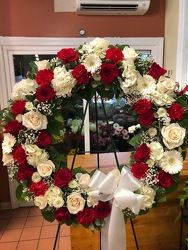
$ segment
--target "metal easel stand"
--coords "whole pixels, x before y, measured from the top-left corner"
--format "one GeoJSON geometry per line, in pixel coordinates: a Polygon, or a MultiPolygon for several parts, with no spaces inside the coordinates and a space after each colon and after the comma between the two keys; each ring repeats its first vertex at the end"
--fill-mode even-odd
{"type": "MultiPolygon", "coordinates": [[[[119,167],[118,156],[117,158],[115,143],[113,139],[109,124],[103,99],[104,98],[100,97],[101,99],[102,108],[104,113],[105,120],[107,125],[110,136],[110,138],[112,145],[114,156],[116,161],[117,167],[119,167]]],[[[100,155],[101,151],[99,151],[99,145],[98,136],[99,132],[98,127],[98,115],[97,100],[97,96],[95,92],[94,100],[95,104],[95,108],[96,126],[97,144],[97,149],[95,152],[97,156],[97,164],[98,170],[100,167],[100,160],[99,153],[100,155]]],[[[74,154],[71,167],[71,171],[73,170],[76,157],[78,150],[79,143],[80,141],[79,136],[78,138],[74,154]]],[[[136,246],[136,250],[140,250],[139,249],[137,238],[132,219],[130,219],[131,226],[135,242],[136,246]]],[[[84,123],[85,118],[89,104],[89,101],[87,101],[83,115],[83,118],[81,126],[79,131],[79,135],[81,135],[81,133],[84,123]]],[[[61,224],[58,224],[53,250],[56,250],[56,246],[60,231],[61,224]]],[[[100,245],[100,250],[101,248],[101,243],[100,245]]]]}

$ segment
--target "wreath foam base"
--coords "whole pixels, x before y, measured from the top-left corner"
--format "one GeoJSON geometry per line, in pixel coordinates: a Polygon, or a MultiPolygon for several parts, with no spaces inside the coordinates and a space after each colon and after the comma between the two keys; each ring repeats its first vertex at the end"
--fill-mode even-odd
{"type": "Polygon", "coordinates": [[[188,96],[186,95],[187,87],[181,90],[179,85],[166,75],[166,70],[159,66],[152,57],[142,59],[142,54],[127,45],[112,45],[106,39],[98,38],[75,48],[64,48],[57,53],[56,59],[31,62],[31,72],[28,72],[26,78],[15,84],[9,102],[9,106],[1,111],[2,119],[1,125],[4,129],[4,139],[2,144],[4,165],[8,167],[10,178],[18,180],[16,194],[19,201],[33,201],[41,210],[43,217],[50,222],[56,219],[60,223],[71,225],[80,224],[91,230],[103,228],[110,217],[113,225],[117,220],[122,226],[122,219],[134,218],[138,215],[149,212],[149,208],[156,207],[159,200],[164,200],[167,194],[173,191],[177,187],[179,174],[183,167],[183,162],[187,145],[187,125],[188,113],[187,106],[188,96]],[[129,142],[134,148],[131,154],[129,168],[125,167],[118,168],[106,175],[97,170],[90,173],[80,167],[70,170],[66,163],[66,155],[58,152],[55,147],[56,143],[65,139],[66,121],[62,114],[62,110],[68,108],[71,102],[78,96],[90,101],[96,93],[103,98],[111,98],[116,97],[119,101],[122,97],[124,101],[123,110],[137,119],[137,123],[127,129],[131,137],[129,142]]]}

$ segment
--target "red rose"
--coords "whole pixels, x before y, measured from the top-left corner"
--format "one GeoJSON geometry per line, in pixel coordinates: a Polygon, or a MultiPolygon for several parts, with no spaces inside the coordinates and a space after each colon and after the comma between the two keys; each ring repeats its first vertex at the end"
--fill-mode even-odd
{"type": "Polygon", "coordinates": [[[72,177],[72,172],[69,170],[68,170],[61,169],[57,171],[54,177],[54,185],[59,187],[62,188],[64,187],[71,181],[72,177]]]}
{"type": "Polygon", "coordinates": [[[160,170],[159,173],[158,177],[159,181],[159,182],[158,184],[163,187],[166,188],[170,187],[173,183],[172,178],[170,174],[165,172],[166,171],[160,170]]]}
{"type": "Polygon", "coordinates": [[[100,201],[99,202],[94,208],[95,214],[95,218],[100,219],[106,218],[110,213],[111,212],[111,208],[108,202],[104,202],[100,201]]]}
{"type": "Polygon", "coordinates": [[[44,148],[42,147],[46,148],[50,146],[52,142],[52,138],[51,137],[48,133],[49,132],[43,131],[38,135],[38,139],[36,144],[40,147],[44,148]]]}
{"type": "Polygon", "coordinates": [[[146,177],[146,172],[148,168],[147,164],[143,163],[134,163],[132,166],[131,171],[133,174],[137,179],[144,178],[146,177]]]}
{"type": "Polygon", "coordinates": [[[21,144],[19,144],[12,152],[13,157],[18,163],[19,164],[21,165],[25,163],[26,161],[27,156],[26,153],[21,144]]]}
{"type": "Polygon", "coordinates": [[[87,71],[85,67],[86,66],[79,64],[81,65],[78,65],[73,69],[72,74],[73,76],[76,80],[78,84],[79,85],[83,84],[87,84],[90,80],[91,78],[91,74],[88,72],[87,71]]]}
{"type": "Polygon", "coordinates": [[[32,176],[35,171],[35,169],[30,167],[26,165],[23,165],[19,167],[18,170],[18,179],[21,180],[29,179],[30,180],[32,176]]]}
{"type": "Polygon", "coordinates": [[[119,70],[117,66],[113,64],[111,64],[103,63],[101,69],[100,74],[102,83],[104,84],[108,84],[112,82],[119,74],[119,70]]]}
{"type": "Polygon", "coordinates": [[[20,115],[25,109],[25,101],[21,100],[16,100],[16,101],[11,107],[12,112],[16,117],[19,113],[20,115]]]}
{"type": "Polygon", "coordinates": [[[139,162],[146,161],[148,158],[149,160],[150,154],[150,149],[146,144],[142,144],[139,148],[138,147],[134,155],[135,160],[139,162]]]}
{"type": "Polygon", "coordinates": [[[48,69],[46,69],[38,71],[36,78],[36,83],[37,81],[38,85],[42,86],[45,85],[50,84],[54,76],[54,74],[52,70],[48,69]]]}
{"type": "Polygon", "coordinates": [[[54,90],[51,86],[47,85],[42,85],[44,86],[39,87],[36,92],[36,97],[39,102],[45,102],[53,99],[55,95],[55,91],[54,90]]]}
{"type": "Polygon", "coordinates": [[[106,59],[108,59],[115,63],[116,64],[121,61],[123,60],[124,56],[121,50],[116,48],[109,48],[106,52],[106,59]]]}
{"type": "Polygon", "coordinates": [[[137,101],[133,106],[133,107],[137,114],[141,115],[142,114],[147,112],[152,108],[152,104],[151,101],[150,101],[146,99],[144,99],[137,101]]]}
{"type": "Polygon", "coordinates": [[[145,113],[140,115],[139,118],[139,122],[141,125],[142,126],[148,126],[153,125],[151,124],[155,121],[154,112],[151,110],[149,110],[149,111],[145,113]]]}
{"type": "Polygon", "coordinates": [[[168,113],[170,117],[170,119],[174,121],[175,120],[181,120],[184,113],[184,109],[177,103],[173,103],[169,109],[168,108],[168,113]]]}
{"type": "Polygon", "coordinates": [[[55,211],[54,211],[53,215],[54,213],[56,220],[64,223],[68,221],[71,217],[71,216],[67,208],[62,207],[60,208],[55,211]]]}
{"type": "Polygon", "coordinates": [[[20,133],[18,132],[24,128],[23,125],[16,120],[10,120],[5,127],[6,132],[11,134],[15,136],[16,136],[20,133]]]}
{"type": "Polygon", "coordinates": [[[76,51],[71,48],[65,48],[61,50],[57,53],[58,58],[64,61],[64,65],[65,64],[76,61],[80,58],[79,57],[76,51]]]}
{"type": "Polygon", "coordinates": [[[42,181],[38,181],[40,182],[32,182],[30,186],[30,192],[31,192],[36,196],[40,196],[40,195],[44,196],[45,193],[48,189],[48,187],[46,183],[42,181]]]}
{"type": "Polygon", "coordinates": [[[159,66],[155,61],[151,66],[151,67],[148,73],[150,75],[155,79],[159,79],[160,76],[164,75],[167,71],[159,66]]]}
{"type": "Polygon", "coordinates": [[[77,221],[81,224],[85,224],[88,225],[93,223],[95,219],[95,212],[93,208],[89,208],[85,207],[84,210],[77,213],[76,216],[77,221]]]}

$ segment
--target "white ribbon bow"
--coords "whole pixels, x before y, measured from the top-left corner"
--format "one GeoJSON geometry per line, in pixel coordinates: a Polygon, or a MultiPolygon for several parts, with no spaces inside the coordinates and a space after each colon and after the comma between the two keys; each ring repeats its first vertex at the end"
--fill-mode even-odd
{"type": "Polygon", "coordinates": [[[141,206],[144,200],[144,196],[139,194],[135,194],[134,191],[138,190],[141,186],[140,182],[134,177],[127,167],[123,167],[120,178],[119,185],[116,181],[114,175],[110,172],[106,175],[100,171],[96,170],[90,181],[89,185],[94,191],[89,192],[89,196],[90,196],[101,201],[112,201],[112,207],[111,214],[109,218],[105,219],[105,225],[102,230],[101,241],[102,239],[102,250],[126,250],[126,235],[124,217],[122,210],[128,208],[134,213],[137,214],[139,213],[141,206]]]}

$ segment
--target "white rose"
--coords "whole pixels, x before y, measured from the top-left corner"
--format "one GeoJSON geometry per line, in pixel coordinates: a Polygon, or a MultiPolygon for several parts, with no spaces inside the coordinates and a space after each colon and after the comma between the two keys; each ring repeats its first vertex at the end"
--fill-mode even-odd
{"type": "Polygon", "coordinates": [[[81,195],[78,193],[74,192],[68,196],[67,197],[67,208],[71,214],[77,214],[79,211],[83,211],[85,205],[85,201],[81,195]]]}
{"type": "Polygon", "coordinates": [[[45,177],[49,176],[51,175],[54,170],[55,172],[55,166],[51,160],[46,161],[48,162],[40,163],[38,164],[37,169],[40,175],[40,176],[45,177]]]}
{"type": "Polygon", "coordinates": [[[31,111],[27,113],[22,116],[22,122],[25,127],[29,129],[38,130],[42,130],[47,128],[47,124],[48,124],[47,118],[46,116],[39,113],[37,112],[31,111]]]}
{"type": "Polygon", "coordinates": [[[36,92],[36,87],[37,89],[38,85],[35,80],[32,80],[28,78],[26,79],[24,79],[19,82],[15,83],[13,87],[13,89],[11,95],[11,99],[14,100],[23,100],[21,99],[25,100],[26,99],[26,95],[32,94],[36,92]]]}
{"type": "Polygon", "coordinates": [[[11,148],[15,145],[16,141],[16,138],[12,135],[10,133],[6,133],[5,132],[4,137],[2,144],[2,148],[3,152],[4,153],[8,154],[12,152],[13,148],[11,148]]]}
{"type": "Polygon", "coordinates": [[[163,147],[162,146],[159,142],[151,142],[149,145],[150,150],[151,150],[150,154],[150,158],[153,160],[159,160],[163,157],[164,151],[163,147]]]}
{"type": "Polygon", "coordinates": [[[3,160],[3,165],[5,166],[9,166],[14,163],[14,160],[12,154],[9,154],[3,153],[2,162],[3,160]]]}
{"type": "Polygon", "coordinates": [[[88,196],[87,201],[88,208],[89,207],[93,207],[97,205],[99,201],[96,199],[90,196],[88,196]]]}
{"type": "Polygon", "coordinates": [[[144,195],[144,202],[142,204],[141,209],[145,210],[152,207],[152,204],[155,203],[154,198],[155,198],[155,194],[156,194],[154,190],[151,187],[147,186],[143,186],[142,188],[141,186],[140,193],[140,194],[144,195]]]}
{"type": "Polygon", "coordinates": [[[78,178],[79,183],[82,188],[87,188],[90,180],[90,175],[88,174],[77,173],[76,176],[77,180],[78,178]]]}
{"type": "Polygon", "coordinates": [[[36,196],[34,199],[34,204],[40,208],[38,209],[44,209],[46,207],[47,203],[47,201],[44,196],[36,196]]]}
{"type": "Polygon", "coordinates": [[[165,145],[168,149],[173,149],[182,145],[185,137],[186,131],[184,128],[180,127],[178,123],[173,123],[168,126],[166,126],[162,127],[161,133],[163,137],[163,141],[165,145]]]}
{"type": "Polygon", "coordinates": [[[128,59],[135,60],[138,55],[136,52],[134,48],[131,48],[127,46],[125,46],[122,52],[123,52],[125,59],[128,59]]]}
{"type": "Polygon", "coordinates": [[[161,93],[166,93],[171,95],[175,92],[174,91],[176,84],[173,80],[168,77],[162,76],[161,76],[158,81],[157,86],[157,91],[159,91],[161,93]]]}
{"type": "Polygon", "coordinates": [[[50,68],[50,64],[48,60],[44,60],[40,61],[35,61],[36,66],[37,64],[38,72],[40,70],[49,69],[50,68]]]}

